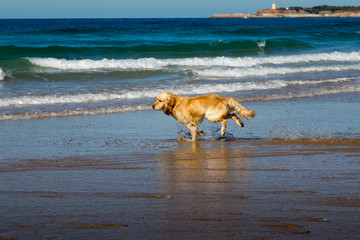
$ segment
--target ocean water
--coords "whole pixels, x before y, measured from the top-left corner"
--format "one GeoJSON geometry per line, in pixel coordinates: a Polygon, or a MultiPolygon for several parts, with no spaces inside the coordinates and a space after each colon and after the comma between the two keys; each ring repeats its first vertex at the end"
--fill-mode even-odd
{"type": "Polygon", "coordinates": [[[328,95],[349,94],[360,94],[360,19],[350,18],[290,19],[281,19],[62,19],[30,20],[0,20],[0,121],[9,121],[44,118],[102,114],[149,110],[157,95],[164,91],[187,96],[215,93],[225,96],[232,96],[243,102],[306,98],[328,95]]]}

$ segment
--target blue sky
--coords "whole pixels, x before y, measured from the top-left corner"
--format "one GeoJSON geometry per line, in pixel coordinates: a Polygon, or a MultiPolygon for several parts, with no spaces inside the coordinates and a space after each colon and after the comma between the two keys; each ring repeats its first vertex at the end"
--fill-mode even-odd
{"type": "Polygon", "coordinates": [[[309,7],[319,5],[343,5],[360,6],[360,0],[262,0],[167,0],[0,0],[0,18],[124,18],[147,17],[208,17],[215,13],[236,13],[241,12],[254,13],[259,10],[272,7],[270,6],[274,1],[279,6],[294,6],[309,7]]]}

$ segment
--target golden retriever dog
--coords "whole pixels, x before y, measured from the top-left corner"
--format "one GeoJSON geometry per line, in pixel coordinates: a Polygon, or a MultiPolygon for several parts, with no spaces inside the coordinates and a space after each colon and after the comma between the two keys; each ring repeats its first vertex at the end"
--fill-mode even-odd
{"type": "Polygon", "coordinates": [[[244,123],[239,119],[242,118],[249,119],[255,117],[255,111],[251,111],[244,107],[235,98],[229,97],[221,97],[215,94],[211,94],[197,97],[183,97],[171,93],[165,92],[158,95],[156,102],[151,106],[155,110],[163,110],[166,115],[171,115],[180,123],[184,125],[189,129],[193,141],[198,140],[198,135],[204,135],[203,131],[199,131],[199,125],[205,118],[211,122],[216,123],[222,123],[221,134],[223,137],[226,131],[227,119],[233,119],[239,127],[244,127],[244,123]],[[240,117],[237,116],[233,111],[236,111],[240,117]]]}

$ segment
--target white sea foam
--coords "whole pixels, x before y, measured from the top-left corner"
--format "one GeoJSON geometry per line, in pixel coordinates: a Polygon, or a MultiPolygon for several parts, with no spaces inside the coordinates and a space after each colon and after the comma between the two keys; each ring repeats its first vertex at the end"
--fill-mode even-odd
{"type": "Polygon", "coordinates": [[[125,90],[115,93],[93,93],[70,95],[25,96],[6,98],[1,99],[0,103],[0,107],[7,107],[12,106],[19,107],[33,105],[71,104],[76,103],[100,102],[116,100],[155,98],[162,92],[169,91],[181,95],[203,94],[225,92],[229,92],[254,90],[277,89],[295,85],[314,85],[318,84],[342,82],[351,80],[343,78],[339,78],[337,79],[333,79],[306,81],[296,81],[274,80],[262,82],[225,83],[194,85],[189,84],[181,87],[171,87],[145,88],[137,90],[125,90]]]}
{"type": "Polygon", "coordinates": [[[193,70],[192,72],[197,75],[201,77],[222,78],[234,78],[249,77],[258,76],[279,75],[316,72],[335,71],[360,70],[360,64],[354,64],[352,65],[347,65],[325,66],[298,67],[297,68],[287,67],[277,67],[279,68],[265,67],[241,68],[233,68],[211,69],[193,70]]]}
{"type": "Polygon", "coordinates": [[[4,71],[3,72],[2,68],[0,68],[0,81],[3,81],[4,80],[6,75],[4,71]]]}
{"type": "Polygon", "coordinates": [[[264,48],[266,45],[266,41],[258,41],[257,44],[259,48],[264,48]]]}
{"type": "Polygon", "coordinates": [[[254,97],[250,97],[241,99],[241,101],[263,101],[280,100],[284,99],[303,98],[308,98],[318,96],[347,93],[359,93],[360,91],[360,87],[355,86],[345,86],[341,87],[334,88],[320,89],[315,89],[307,91],[300,92],[294,93],[279,94],[269,95],[254,97]]]}
{"type": "Polygon", "coordinates": [[[151,58],[129,59],[111,59],[93,60],[89,59],[77,60],[72,60],[52,58],[26,58],[33,64],[42,67],[63,70],[86,70],[109,69],[113,69],[126,71],[143,70],[161,70],[172,66],[185,67],[250,67],[273,64],[271,65],[303,63],[314,62],[356,62],[360,61],[360,52],[352,52],[348,53],[342,52],[334,52],[332,53],[304,54],[299,55],[260,57],[241,57],[237,58],[227,57],[201,58],[196,57],[192,58],[162,59],[151,58]]]}
{"type": "Polygon", "coordinates": [[[84,70],[107,69],[134,70],[140,70],[144,69],[153,70],[161,69],[163,66],[162,62],[154,58],[131,59],[119,60],[111,59],[93,60],[89,59],[77,60],[71,60],[52,58],[27,58],[33,64],[41,67],[57,69],[64,70],[84,70]]]}
{"type": "MultiPolygon", "coordinates": [[[[54,112],[30,112],[22,113],[0,114],[0,121],[6,121],[23,120],[43,118],[49,118],[68,117],[88,115],[111,114],[116,113],[129,112],[151,110],[151,104],[141,104],[139,105],[113,106],[109,107],[97,108],[66,110],[54,112]]],[[[342,87],[323,89],[318,89],[314,90],[295,93],[291,93],[270,95],[265,95],[257,97],[253,97],[238,99],[243,102],[248,101],[266,101],[298,98],[302,98],[335,94],[347,93],[360,92],[360,87],[346,86],[342,87]]]]}
{"type": "Polygon", "coordinates": [[[60,111],[54,112],[34,112],[18,113],[4,114],[0,114],[0,121],[6,121],[23,120],[43,118],[71,117],[76,116],[90,115],[109,114],[127,112],[150,110],[152,106],[143,104],[141,105],[131,105],[102,108],[81,109],[69,110],[60,111]]]}

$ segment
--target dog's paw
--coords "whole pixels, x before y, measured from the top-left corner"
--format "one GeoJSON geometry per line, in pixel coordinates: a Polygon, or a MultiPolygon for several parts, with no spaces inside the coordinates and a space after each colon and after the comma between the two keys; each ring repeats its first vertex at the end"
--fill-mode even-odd
{"type": "Polygon", "coordinates": [[[222,136],[218,137],[218,140],[224,141],[228,141],[232,140],[232,139],[226,136],[222,136]]]}
{"type": "Polygon", "coordinates": [[[233,134],[226,132],[225,134],[216,138],[217,140],[226,141],[230,141],[236,139],[233,135],[233,134]]]}

